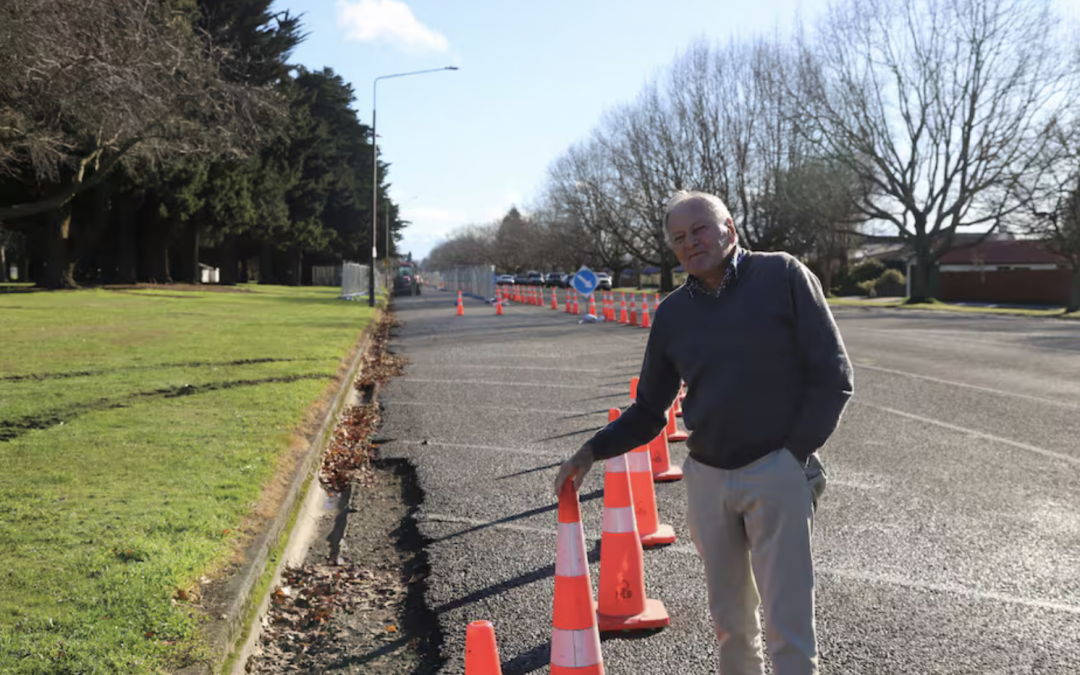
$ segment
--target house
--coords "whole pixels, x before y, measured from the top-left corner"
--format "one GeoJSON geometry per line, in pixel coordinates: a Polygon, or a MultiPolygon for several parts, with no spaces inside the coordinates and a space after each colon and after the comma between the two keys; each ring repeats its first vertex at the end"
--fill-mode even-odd
{"type": "MultiPolygon", "coordinates": [[[[646,288],[660,288],[661,268],[654,266],[641,269],[641,287],[646,288]]],[[[687,275],[683,267],[679,265],[672,270],[673,284],[675,288],[685,283],[687,275]]]]}
{"type": "Polygon", "coordinates": [[[1050,251],[1040,241],[1019,239],[988,239],[980,244],[950,251],[938,260],[938,298],[945,301],[956,301],[1061,305],[1068,301],[1071,271],[1065,258],[1050,251]]]}

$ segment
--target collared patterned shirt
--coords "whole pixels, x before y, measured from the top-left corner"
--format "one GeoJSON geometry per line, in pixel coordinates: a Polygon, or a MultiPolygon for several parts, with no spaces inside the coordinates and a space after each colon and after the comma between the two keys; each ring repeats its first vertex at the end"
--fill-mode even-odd
{"type": "Polygon", "coordinates": [[[712,297],[718,297],[729,287],[738,283],[739,267],[746,255],[747,251],[736,245],[720,285],[715,291],[709,291],[695,275],[688,275],[686,286],[687,290],[692,298],[699,294],[712,297]]]}

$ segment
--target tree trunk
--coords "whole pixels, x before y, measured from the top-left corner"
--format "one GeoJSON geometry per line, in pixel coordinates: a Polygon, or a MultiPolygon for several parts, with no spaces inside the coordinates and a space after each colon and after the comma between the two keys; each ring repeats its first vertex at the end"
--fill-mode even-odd
{"type": "Polygon", "coordinates": [[[6,256],[6,245],[0,245],[0,282],[6,282],[9,280],[8,275],[8,268],[6,256]]]}
{"type": "Polygon", "coordinates": [[[70,258],[70,238],[72,214],[70,204],[61,208],[51,219],[49,226],[49,235],[47,260],[42,280],[38,284],[49,289],[76,288],[73,276],[73,264],[70,258]]]}
{"type": "Polygon", "coordinates": [[[917,253],[916,264],[912,270],[911,287],[911,295],[908,300],[908,304],[924,303],[931,301],[931,278],[933,263],[930,255],[917,253]]]}
{"type": "Polygon", "coordinates": [[[297,286],[301,285],[301,271],[303,256],[302,251],[298,248],[292,248],[289,253],[289,262],[288,281],[290,286],[297,286]]]}
{"type": "Polygon", "coordinates": [[[259,284],[273,284],[277,280],[274,276],[273,262],[274,252],[270,244],[263,243],[260,250],[260,255],[258,261],[258,278],[257,280],[259,284]]]}
{"type": "Polygon", "coordinates": [[[192,284],[200,284],[202,275],[200,266],[199,257],[201,234],[201,227],[194,221],[190,221],[188,229],[185,244],[186,249],[182,257],[185,264],[185,269],[182,275],[182,279],[192,284]]]}
{"type": "Polygon", "coordinates": [[[1069,296],[1066,311],[1067,313],[1080,311],[1080,267],[1075,267],[1072,273],[1069,296]]]}
{"type": "Polygon", "coordinates": [[[672,265],[671,257],[662,251],[660,258],[660,292],[665,293],[670,293],[674,289],[673,274],[674,265],[672,265]]]}
{"type": "Polygon", "coordinates": [[[145,268],[144,278],[151,283],[167,284],[172,282],[169,263],[168,224],[158,219],[148,225],[149,231],[143,257],[145,268]]]}
{"type": "Polygon", "coordinates": [[[130,195],[122,195],[116,201],[116,221],[118,232],[118,243],[116,255],[116,268],[114,282],[120,284],[135,284],[137,280],[137,233],[135,225],[138,205],[134,196],[130,195]]]}
{"type": "Polygon", "coordinates": [[[224,239],[220,247],[220,268],[219,283],[223,285],[235,285],[237,282],[237,276],[236,235],[225,235],[224,239]]]}

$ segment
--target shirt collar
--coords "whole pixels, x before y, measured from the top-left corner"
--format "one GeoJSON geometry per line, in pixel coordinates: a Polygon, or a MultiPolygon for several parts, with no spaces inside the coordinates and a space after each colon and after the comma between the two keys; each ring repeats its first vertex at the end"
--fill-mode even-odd
{"type": "Polygon", "coordinates": [[[709,291],[695,275],[688,275],[686,286],[691,298],[699,294],[713,297],[717,297],[728,288],[737,285],[739,280],[739,267],[745,258],[747,251],[736,244],[730,258],[723,278],[719,287],[714,291],[709,291]]]}

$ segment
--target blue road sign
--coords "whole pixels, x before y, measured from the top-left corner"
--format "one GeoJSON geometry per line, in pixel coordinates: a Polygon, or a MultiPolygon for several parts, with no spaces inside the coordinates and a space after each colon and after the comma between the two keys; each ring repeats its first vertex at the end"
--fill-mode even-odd
{"type": "Polygon", "coordinates": [[[598,285],[599,281],[597,275],[587,267],[583,266],[575,275],[571,283],[574,289],[581,295],[588,296],[594,292],[598,285]]]}

